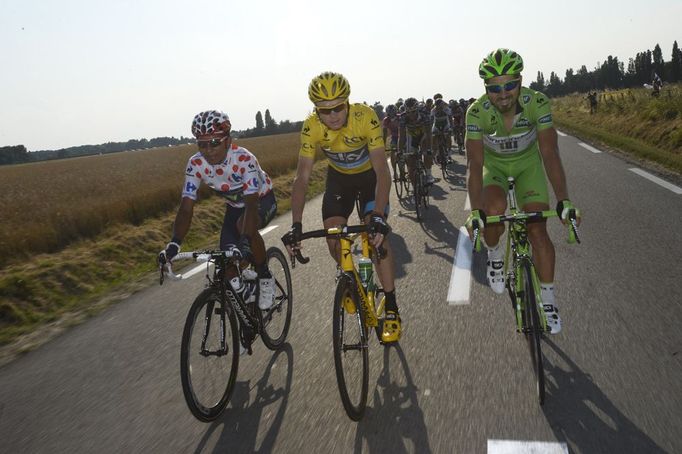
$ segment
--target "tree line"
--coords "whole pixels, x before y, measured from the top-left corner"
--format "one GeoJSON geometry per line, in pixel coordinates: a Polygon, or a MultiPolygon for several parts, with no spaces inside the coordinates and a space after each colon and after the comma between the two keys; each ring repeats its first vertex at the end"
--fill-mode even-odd
{"type": "Polygon", "coordinates": [[[256,137],[277,134],[281,134],[300,131],[303,123],[303,121],[292,122],[288,120],[283,120],[278,123],[272,116],[269,109],[265,109],[265,117],[259,110],[255,117],[256,127],[233,132],[235,136],[244,138],[251,137],[256,137]]]}
{"type": "Polygon", "coordinates": [[[671,60],[665,62],[661,47],[657,43],[653,51],[649,50],[637,53],[634,58],[629,58],[627,65],[616,57],[609,55],[605,61],[600,63],[590,72],[584,64],[578,71],[568,69],[563,80],[555,72],[551,72],[548,80],[546,80],[543,73],[539,71],[536,80],[529,85],[530,88],[544,93],[551,97],[561,96],[576,92],[583,93],[594,90],[630,88],[652,83],[655,74],[662,78],[664,82],[675,82],[682,81],[682,52],[679,48],[677,41],[673,42],[671,60]]]}
{"type": "Polygon", "coordinates": [[[0,165],[14,164],[66,158],[101,154],[178,145],[194,142],[194,138],[181,137],[179,139],[174,137],[159,137],[151,139],[132,139],[125,142],[112,142],[96,145],[84,145],[65,148],[54,150],[44,150],[29,152],[24,145],[8,146],[0,147],[0,165]]]}

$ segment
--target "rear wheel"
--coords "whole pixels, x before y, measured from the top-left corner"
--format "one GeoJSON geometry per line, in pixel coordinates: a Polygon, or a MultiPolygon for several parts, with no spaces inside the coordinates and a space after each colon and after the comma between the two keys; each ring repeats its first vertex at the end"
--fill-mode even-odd
{"type": "Polygon", "coordinates": [[[403,169],[401,169],[400,160],[397,156],[396,159],[397,162],[393,163],[392,161],[393,171],[393,180],[397,195],[400,200],[402,198],[403,190],[403,185],[402,180],[403,176],[403,169]]]}
{"type": "Polygon", "coordinates": [[[367,400],[369,376],[367,338],[364,323],[364,317],[353,279],[347,275],[343,275],[338,280],[333,309],[333,347],[336,376],[341,399],[346,413],[352,420],[357,421],[361,419],[364,413],[367,400]]]}
{"type": "Polygon", "coordinates": [[[198,419],[205,422],[213,421],[223,412],[233,391],[237,375],[239,359],[239,331],[236,318],[230,307],[223,307],[217,288],[207,288],[196,298],[189,311],[184,328],[181,346],[181,378],[184,397],[191,412],[198,419]],[[224,331],[224,338],[220,333],[224,331]]]}
{"type": "Polygon", "coordinates": [[[541,341],[543,334],[543,330],[540,321],[538,311],[542,309],[538,306],[532,277],[533,269],[529,262],[524,262],[521,267],[523,291],[524,317],[525,332],[529,345],[535,372],[539,404],[543,406],[545,398],[545,382],[543,360],[541,349],[541,341]]]}
{"type": "Polygon", "coordinates": [[[275,281],[275,294],[273,307],[265,311],[257,311],[260,313],[262,330],[261,337],[266,347],[272,350],[276,350],[280,348],[284,342],[288,333],[291,321],[293,297],[291,276],[287,260],[282,251],[275,247],[270,247],[266,253],[268,267],[275,281]]]}

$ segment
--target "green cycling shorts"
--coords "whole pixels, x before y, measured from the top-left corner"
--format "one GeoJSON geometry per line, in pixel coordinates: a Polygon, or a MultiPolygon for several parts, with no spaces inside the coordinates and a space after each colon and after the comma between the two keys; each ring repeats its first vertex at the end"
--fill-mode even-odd
{"type": "Polygon", "coordinates": [[[544,166],[539,152],[526,153],[517,159],[500,159],[484,150],[483,183],[483,187],[493,185],[501,187],[506,194],[508,186],[507,180],[508,176],[514,177],[516,187],[515,192],[518,205],[522,208],[529,203],[540,203],[549,204],[549,198],[544,166]]]}

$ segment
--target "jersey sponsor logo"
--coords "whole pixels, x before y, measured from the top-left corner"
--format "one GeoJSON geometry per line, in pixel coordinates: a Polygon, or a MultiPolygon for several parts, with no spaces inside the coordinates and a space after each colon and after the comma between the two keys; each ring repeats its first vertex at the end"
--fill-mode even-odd
{"type": "Polygon", "coordinates": [[[366,139],[365,137],[353,137],[343,136],[343,140],[345,144],[351,147],[356,147],[361,145],[366,139]]]}
{"type": "Polygon", "coordinates": [[[545,115],[538,120],[538,123],[543,124],[551,123],[552,121],[552,113],[545,115]]]}
{"type": "Polygon", "coordinates": [[[472,124],[468,124],[470,125],[467,125],[467,131],[476,132],[481,132],[482,130],[481,128],[476,125],[472,124]]]}
{"type": "Polygon", "coordinates": [[[490,101],[487,101],[483,102],[483,107],[485,110],[489,110],[489,109],[491,105],[490,101]]]}
{"type": "Polygon", "coordinates": [[[309,126],[304,126],[304,128],[302,130],[302,134],[306,136],[309,136],[310,128],[309,126]]]}
{"type": "Polygon", "coordinates": [[[310,149],[314,149],[315,147],[314,145],[307,142],[304,142],[302,145],[303,148],[307,150],[310,149]]]}
{"type": "Polygon", "coordinates": [[[190,166],[186,169],[186,175],[192,175],[194,173],[193,168],[194,167],[190,166]]]}
{"type": "Polygon", "coordinates": [[[515,127],[526,127],[530,126],[530,121],[526,118],[521,118],[516,122],[515,127]]]}
{"type": "Polygon", "coordinates": [[[323,149],[323,151],[329,160],[336,165],[340,167],[349,169],[358,167],[364,164],[369,158],[369,152],[367,146],[365,146],[358,150],[347,152],[337,153],[333,152],[329,149],[323,149]]]}
{"type": "MultiPolygon", "coordinates": [[[[375,128],[379,126],[379,122],[377,120],[373,119],[370,122],[375,128]]],[[[372,129],[374,129],[373,127],[372,129]]]]}
{"type": "Polygon", "coordinates": [[[361,111],[356,111],[354,114],[355,118],[358,119],[362,118],[363,114],[361,111]]]}
{"type": "Polygon", "coordinates": [[[522,99],[524,104],[528,104],[530,102],[531,98],[531,96],[529,95],[523,95],[522,99]]]}
{"type": "Polygon", "coordinates": [[[540,96],[541,97],[538,97],[536,101],[538,105],[539,104],[542,104],[546,102],[546,99],[545,98],[540,96]]]}
{"type": "Polygon", "coordinates": [[[194,184],[191,182],[187,182],[185,189],[185,193],[191,194],[197,191],[198,187],[194,184]]]}

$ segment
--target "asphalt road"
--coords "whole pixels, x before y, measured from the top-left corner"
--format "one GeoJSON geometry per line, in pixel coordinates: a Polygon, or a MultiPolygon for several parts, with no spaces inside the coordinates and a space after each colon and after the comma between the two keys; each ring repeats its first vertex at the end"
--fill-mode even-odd
{"type": "MultiPolygon", "coordinates": [[[[195,421],[184,403],[179,374],[180,340],[187,309],[204,284],[200,273],[189,280],[150,287],[0,369],[0,451],[9,453],[70,452],[129,452],[428,453],[574,452],[579,453],[682,453],[682,333],[682,269],[678,263],[682,254],[682,196],[629,170],[635,166],[607,153],[592,153],[571,136],[559,138],[572,200],[583,210],[582,245],[567,245],[563,228],[555,219],[549,227],[557,249],[556,297],[565,325],[561,334],[546,338],[543,345],[548,384],[546,404],[539,407],[527,343],[516,331],[506,295],[494,295],[485,284],[485,257],[474,255],[469,298],[464,304],[449,305],[447,296],[459,232],[467,216],[463,158],[457,156],[456,177],[436,182],[424,225],[418,224],[410,205],[401,205],[393,195],[390,221],[397,264],[397,294],[405,329],[399,347],[387,349],[370,340],[370,394],[366,416],[358,424],[347,419],[339,398],[334,371],[331,340],[331,312],[335,270],[323,240],[308,240],[305,251],[313,261],[294,270],[294,313],[287,345],[274,355],[258,340],[253,355],[241,358],[237,387],[227,411],[214,424],[195,421]]],[[[321,227],[319,196],[306,205],[304,229],[321,227]]],[[[279,227],[264,235],[268,244],[275,244],[291,223],[288,214],[271,222],[279,227]]]]}

